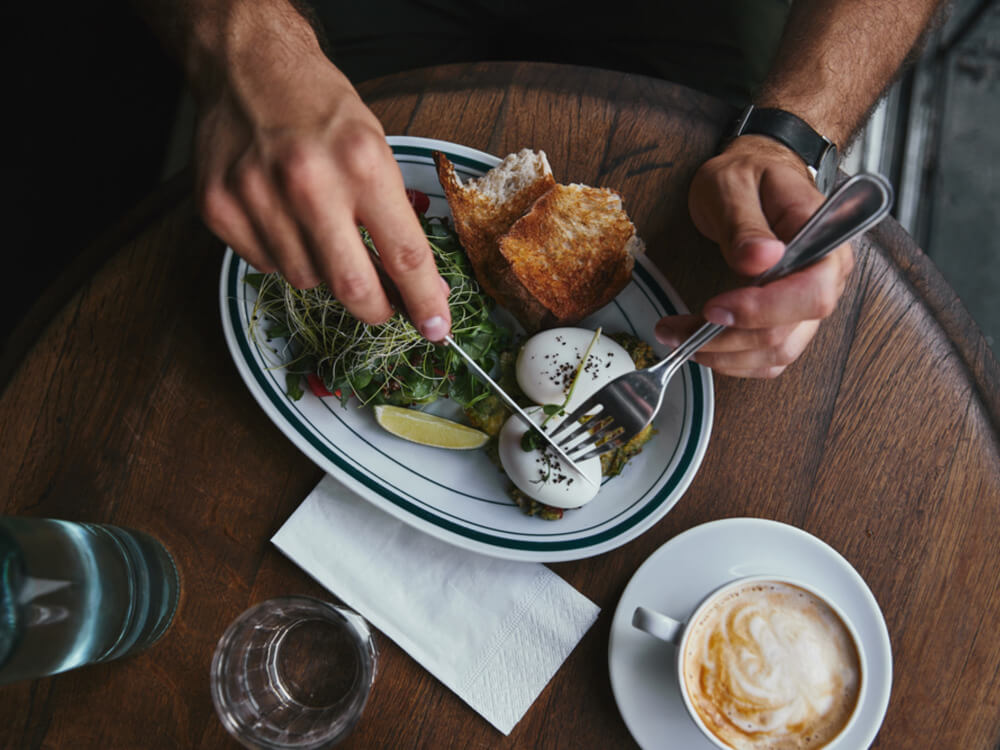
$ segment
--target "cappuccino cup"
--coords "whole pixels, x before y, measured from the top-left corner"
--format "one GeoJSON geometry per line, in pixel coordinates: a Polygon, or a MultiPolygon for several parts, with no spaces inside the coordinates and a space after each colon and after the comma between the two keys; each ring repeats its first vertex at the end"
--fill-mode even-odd
{"type": "Polygon", "coordinates": [[[867,685],[865,653],[854,627],[840,609],[812,586],[776,576],[754,576],[731,581],[708,595],[684,622],[640,605],[634,612],[632,625],[677,647],[676,668],[682,696],[688,713],[705,736],[722,750],[813,750],[832,747],[852,726],[863,704],[867,685]]]}

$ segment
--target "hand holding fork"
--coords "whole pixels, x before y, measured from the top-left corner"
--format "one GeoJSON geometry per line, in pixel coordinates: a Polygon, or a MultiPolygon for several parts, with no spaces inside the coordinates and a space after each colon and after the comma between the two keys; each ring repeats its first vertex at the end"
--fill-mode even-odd
{"type": "MultiPolygon", "coordinates": [[[[667,385],[678,369],[705,344],[724,330],[725,326],[707,322],[665,358],[651,367],[622,375],[604,386],[559,424],[549,435],[573,461],[585,460],[626,444],[643,430],[659,411],[667,385]]],[[[848,179],[832,193],[787,245],[784,256],[775,266],[754,279],[751,283],[760,286],[789,274],[819,260],[840,245],[874,226],[887,213],[892,202],[892,187],[882,176],[862,173],[848,179]]]]}

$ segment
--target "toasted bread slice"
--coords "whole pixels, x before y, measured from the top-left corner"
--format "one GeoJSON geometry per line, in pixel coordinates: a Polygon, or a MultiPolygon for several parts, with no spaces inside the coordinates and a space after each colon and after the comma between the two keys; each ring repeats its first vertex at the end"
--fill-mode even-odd
{"type": "Polygon", "coordinates": [[[512,301],[503,287],[510,275],[509,266],[498,249],[499,238],[526,212],[537,199],[556,184],[544,152],[533,152],[528,148],[508,156],[482,177],[470,179],[463,184],[450,160],[440,152],[433,153],[439,179],[452,212],[456,230],[469,258],[478,281],[484,290],[500,304],[508,309],[512,301]]]}
{"type": "Polygon", "coordinates": [[[624,212],[620,195],[611,189],[572,184],[555,186],[538,199],[527,214],[516,221],[509,231],[500,238],[499,248],[520,284],[549,311],[552,325],[575,323],[611,301],[631,279],[635,254],[643,249],[633,224],[624,212]]]}
{"type": "Polygon", "coordinates": [[[621,197],[613,190],[577,185],[557,185],[544,152],[525,149],[509,156],[483,176],[462,183],[445,154],[433,153],[439,177],[453,215],[456,229],[482,289],[516,317],[529,333],[547,327],[574,323],[606,304],[630,281],[635,254],[644,248],[622,207],[621,197]]]}

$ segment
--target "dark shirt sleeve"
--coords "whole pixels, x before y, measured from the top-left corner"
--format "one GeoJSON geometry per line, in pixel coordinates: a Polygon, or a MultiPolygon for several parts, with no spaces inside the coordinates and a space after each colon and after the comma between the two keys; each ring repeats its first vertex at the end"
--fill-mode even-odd
{"type": "Polygon", "coordinates": [[[526,60],[572,63],[637,73],[671,80],[739,104],[747,102],[765,76],[779,41],[791,0],[706,0],[673,2],[661,0],[622,0],[590,10],[591,4],[561,0],[509,0],[500,3],[481,0],[367,0],[357,3],[339,3],[328,0],[310,0],[309,4],[326,39],[331,58],[354,83],[383,75],[435,64],[495,60],[526,60]]]}

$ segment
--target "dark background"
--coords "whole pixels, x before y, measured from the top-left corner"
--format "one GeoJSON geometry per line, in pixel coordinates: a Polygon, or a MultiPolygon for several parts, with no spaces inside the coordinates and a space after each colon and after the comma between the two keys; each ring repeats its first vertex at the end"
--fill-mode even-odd
{"type": "Polygon", "coordinates": [[[87,248],[158,185],[181,91],[180,74],[153,34],[124,2],[89,0],[83,3],[23,3],[3,10],[3,42],[7,83],[4,112],[7,134],[4,173],[8,196],[5,209],[7,293],[2,296],[6,335],[63,267],[87,248]]]}
{"type": "MultiPolygon", "coordinates": [[[[84,254],[161,183],[169,153],[175,171],[179,152],[170,150],[171,136],[179,119],[183,89],[180,74],[153,34],[123,0],[91,0],[87,3],[5,4],[3,11],[4,109],[4,267],[7,273],[2,298],[2,344],[30,307],[73,259],[99,263],[101,253],[84,254]]],[[[956,0],[947,23],[932,37],[919,64],[892,89],[883,110],[889,124],[884,135],[863,134],[854,151],[884,138],[880,151],[863,166],[888,174],[898,189],[895,215],[940,268],[995,348],[1000,332],[1000,217],[1000,130],[995,126],[1000,112],[1000,0],[956,0]]]]}

